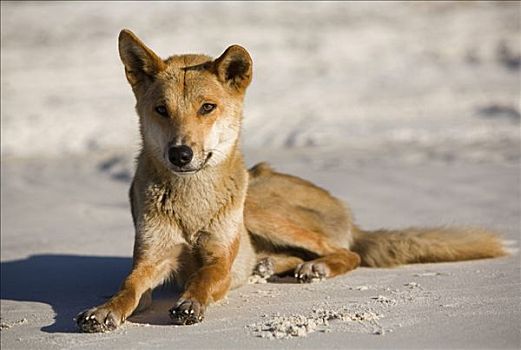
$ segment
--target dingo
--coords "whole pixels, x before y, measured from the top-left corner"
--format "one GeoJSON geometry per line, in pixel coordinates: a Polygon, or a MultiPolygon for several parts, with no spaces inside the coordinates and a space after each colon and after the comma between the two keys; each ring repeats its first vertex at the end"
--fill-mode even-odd
{"type": "Polygon", "coordinates": [[[78,327],[85,332],[101,332],[115,329],[140,306],[150,303],[152,289],[172,277],[185,288],[182,295],[169,312],[174,324],[191,324],[200,322],[209,303],[224,297],[229,289],[244,284],[252,273],[263,275],[290,273],[302,282],[337,276],[360,266],[393,266],[406,263],[448,261],[496,257],[505,254],[499,239],[484,230],[468,229],[409,229],[398,231],[365,232],[354,225],[348,208],[324,190],[304,180],[275,172],[267,164],[259,164],[247,172],[238,143],[242,117],[242,109],[245,92],[252,79],[252,61],[246,49],[236,45],[229,47],[217,60],[204,55],[179,55],[162,60],[130,31],[124,29],[119,36],[119,53],[137,102],[142,145],[130,191],[131,208],[136,232],[132,271],[124,281],[119,292],[104,304],[81,313],[77,318],[78,327]]]}

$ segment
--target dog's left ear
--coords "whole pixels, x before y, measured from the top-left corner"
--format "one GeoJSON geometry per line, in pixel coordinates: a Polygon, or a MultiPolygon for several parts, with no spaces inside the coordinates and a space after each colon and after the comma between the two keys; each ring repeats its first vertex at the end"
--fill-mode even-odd
{"type": "Polygon", "coordinates": [[[242,93],[249,85],[252,79],[252,60],[248,52],[242,47],[238,45],[232,45],[218,58],[214,62],[214,69],[220,81],[237,91],[242,93]]]}

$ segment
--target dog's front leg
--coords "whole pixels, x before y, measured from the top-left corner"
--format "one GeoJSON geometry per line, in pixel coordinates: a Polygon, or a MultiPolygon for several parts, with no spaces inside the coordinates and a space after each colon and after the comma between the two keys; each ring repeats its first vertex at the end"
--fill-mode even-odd
{"type": "Polygon", "coordinates": [[[152,289],[165,280],[175,268],[177,255],[175,251],[169,256],[161,259],[151,256],[134,257],[134,265],[131,272],[124,281],[118,293],[113,296],[109,301],[97,307],[92,308],[83,312],[77,316],[77,323],[81,331],[90,333],[97,332],[104,332],[113,330],[125,321],[127,317],[131,315],[138,305],[142,295],[150,289],[152,289]]]}
{"type": "Polygon", "coordinates": [[[210,302],[219,300],[225,296],[230,287],[231,281],[231,268],[234,260],[237,254],[240,242],[240,236],[238,235],[228,244],[223,244],[223,242],[211,237],[205,238],[203,243],[199,244],[197,248],[203,264],[200,269],[193,274],[187,282],[185,291],[174,306],[169,312],[174,324],[185,325],[189,325],[202,321],[206,307],[210,302]]]}

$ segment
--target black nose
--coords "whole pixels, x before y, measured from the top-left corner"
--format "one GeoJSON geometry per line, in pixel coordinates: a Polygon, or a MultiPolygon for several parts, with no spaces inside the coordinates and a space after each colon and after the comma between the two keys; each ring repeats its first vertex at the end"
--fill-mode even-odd
{"type": "Polygon", "coordinates": [[[193,157],[193,152],[191,148],[185,145],[182,145],[178,146],[171,146],[168,152],[168,156],[171,163],[176,166],[181,167],[191,162],[191,161],[193,157]]]}

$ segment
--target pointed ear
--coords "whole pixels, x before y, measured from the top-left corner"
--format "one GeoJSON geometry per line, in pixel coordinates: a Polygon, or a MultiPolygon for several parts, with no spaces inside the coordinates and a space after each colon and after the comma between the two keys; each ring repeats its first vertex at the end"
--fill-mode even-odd
{"type": "Polygon", "coordinates": [[[214,69],[220,81],[241,93],[245,90],[252,80],[252,60],[248,52],[242,47],[238,45],[233,45],[228,48],[221,56],[214,61],[214,69]]]}
{"type": "Polygon", "coordinates": [[[135,34],[125,28],[119,35],[119,51],[120,57],[125,67],[125,73],[130,84],[133,88],[140,83],[153,80],[155,75],[164,69],[165,65],[162,59],[159,57],[140,40],[135,34]]]}

